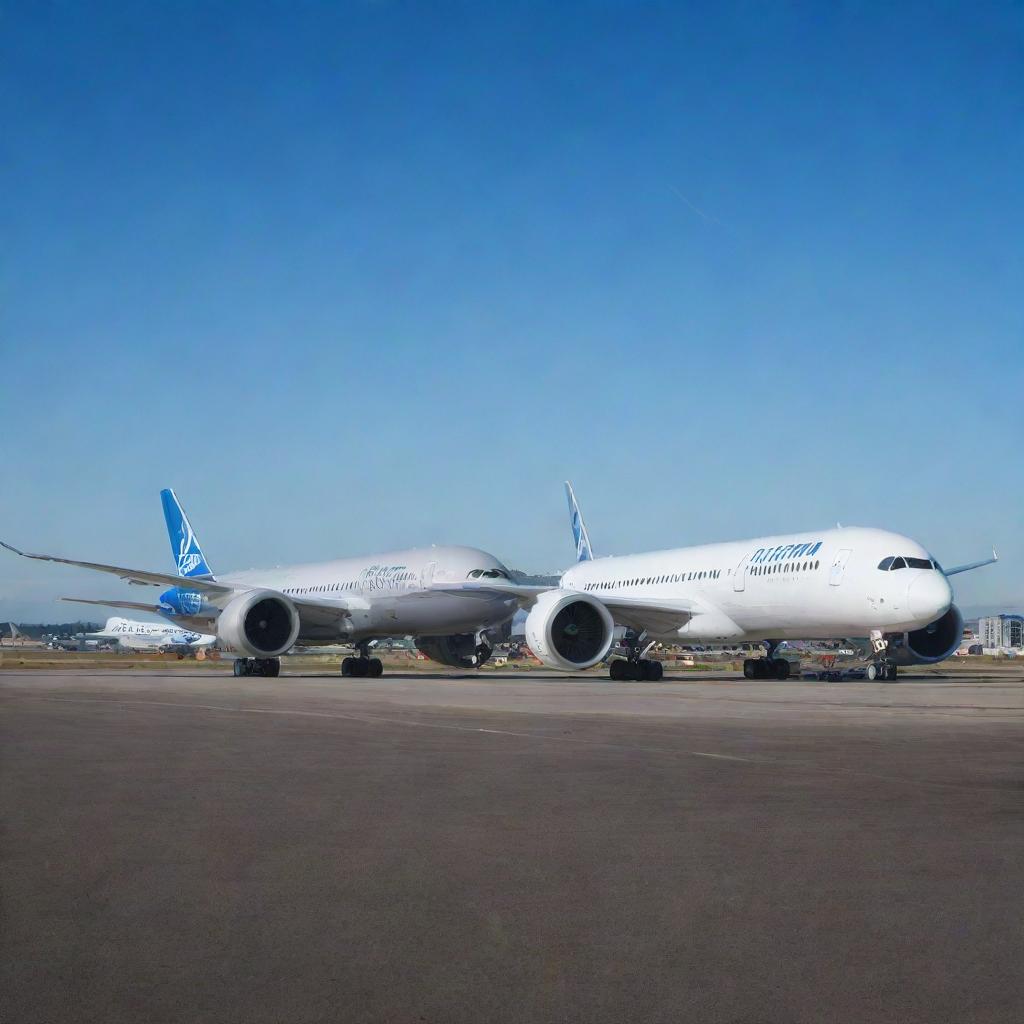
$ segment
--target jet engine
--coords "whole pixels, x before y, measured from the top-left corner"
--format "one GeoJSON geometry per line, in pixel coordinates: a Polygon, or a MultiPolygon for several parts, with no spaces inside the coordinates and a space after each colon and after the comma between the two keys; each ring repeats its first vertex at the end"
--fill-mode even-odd
{"type": "Polygon", "coordinates": [[[612,645],[615,629],[612,617],[605,605],[586,594],[561,589],[542,593],[527,616],[525,627],[526,642],[533,654],[548,667],[563,670],[589,669],[605,658],[612,645]]]}
{"type": "Polygon", "coordinates": [[[906,665],[935,663],[950,657],[961,645],[963,634],[963,621],[961,613],[955,605],[951,605],[948,611],[934,622],[920,629],[891,637],[887,658],[897,664],[906,665]]]}
{"type": "Polygon", "coordinates": [[[278,657],[292,647],[298,635],[300,624],[299,615],[292,602],[281,593],[271,590],[253,590],[234,597],[217,618],[216,630],[219,641],[229,649],[249,657],[264,659],[278,657]]]}

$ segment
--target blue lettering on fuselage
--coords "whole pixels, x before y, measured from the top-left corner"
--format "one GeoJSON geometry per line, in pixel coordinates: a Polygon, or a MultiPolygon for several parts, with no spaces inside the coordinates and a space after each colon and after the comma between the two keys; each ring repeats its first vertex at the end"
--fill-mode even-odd
{"type": "Polygon", "coordinates": [[[823,541],[814,542],[794,543],[765,549],[761,548],[757,549],[751,557],[750,562],[754,564],[787,560],[812,556],[820,550],[823,541]]]}

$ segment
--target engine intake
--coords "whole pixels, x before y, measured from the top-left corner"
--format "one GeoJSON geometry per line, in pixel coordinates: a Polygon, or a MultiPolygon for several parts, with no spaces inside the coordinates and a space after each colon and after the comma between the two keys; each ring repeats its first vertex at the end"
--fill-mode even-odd
{"type": "Polygon", "coordinates": [[[607,655],[614,638],[614,622],[606,607],[600,602],[586,595],[571,591],[555,590],[541,595],[527,616],[525,630],[527,644],[536,657],[549,667],[564,670],[585,669],[597,664],[607,655]]]}
{"type": "Polygon", "coordinates": [[[279,592],[268,590],[254,590],[235,597],[221,613],[217,621],[217,636],[224,646],[249,657],[270,658],[283,654],[294,645],[300,628],[299,615],[291,601],[279,592]]]}
{"type": "Polygon", "coordinates": [[[951,605],[948,611],[936,621],[921,629],[910,632],[906,635],[906,648],[914,656],[916,663],[925,664],[941,661],[951,656],[961,644],[963,636],[963,621],[961,613],[955,605],[951,605]]]}

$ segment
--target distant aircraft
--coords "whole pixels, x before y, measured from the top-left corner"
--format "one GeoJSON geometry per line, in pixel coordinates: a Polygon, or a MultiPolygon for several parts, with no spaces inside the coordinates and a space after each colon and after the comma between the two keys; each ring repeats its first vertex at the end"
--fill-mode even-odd
{"type": "Polygon", "coordinates": [[[744,660],[744,673],[748,678],[789,677],[789,661],[774,655],[784,640],[868,638],[872,660],[866,668],[866,677],[895,679],[898,666],[937,662],[951,655],[960,646],[964,621],[954,603],[949,577],[997,561],[995,551],[991,558],[944,570],[916,540],[880,529],[842,528],[596,559],[572,486],[565,484],[578,563],[564,572],[556,588],[521,587],[506,581],[469,581],[445,586],[446,592],[514,596],[527,611],[525,638],[534,655],[551,668],[570,670],[591,668],[609,655],[619,625],[638,632],[628,643],[628,656],[610,661],[612,679],[660,679],[662,664],[644,657],[657,640],[684,644],[764,642],[768,657],[744,660]]]}
{"type": "Polygon", "coordinates": [[[216,636],[190,631],[173,624],[132,620],[119,617],[110,617],[101,631],[79,634],[80,639],[86,643],[112,642],[127,650],[184,650],[191,651],[213,646],[216,642],[216,636]]]}
{"type": "Polygon", "coordinates": [[[215,633],[221,646],[243,655],[234,661],[235,675],[279,675],[280,657],[297,644],[313,646],[353,642],[358,656],[343,659],[341,673],[348,676],[381,676],[383,662],[369,656],[372,640],[393,636],[414,635],[417,649],[437,662],[459,668],[478,667],[488,660],[497,641],[507,636],[509,623],[518,605],[518,597],[510,593],[450,594],[434,586],[468,580],[511,581],[505,567],[490,554],[471,547],[444,546],[388,552],[355,558],[215,576],[172,489],[160,492],[178,576],[23,552],[0,541],[0,545],[24,557],[83,567],[114,575],[132,583],[167,587],[156,605],[130,601],[84,602],[156,613],[185,628],[215,633]]]}

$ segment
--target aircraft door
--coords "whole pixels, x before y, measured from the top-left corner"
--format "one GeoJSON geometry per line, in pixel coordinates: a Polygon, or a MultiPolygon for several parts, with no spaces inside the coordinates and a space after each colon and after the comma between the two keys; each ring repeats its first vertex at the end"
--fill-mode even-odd
{"type": "Polygon", "coordinates": [[[420,585],[422,589],[428,589],[432,584],[435,571],[437,565],[437,561],[430,561],[423,569],[421,573],[420,585]]]}
{"type": "Polygon", "coordinates": [[[841,549],[836,555],[831,566],[829,580],[830,586],[839,586],[843,580],[844,571],[852,551],[851,549],[841,549]]]}
{"type": "Polygon", "coordinates": [[[733,577],[733,588],[735,592],[741,592],[745,590],[745,586],[749,565],[749,555],[745,555],[734,572],[733,577]]]}

